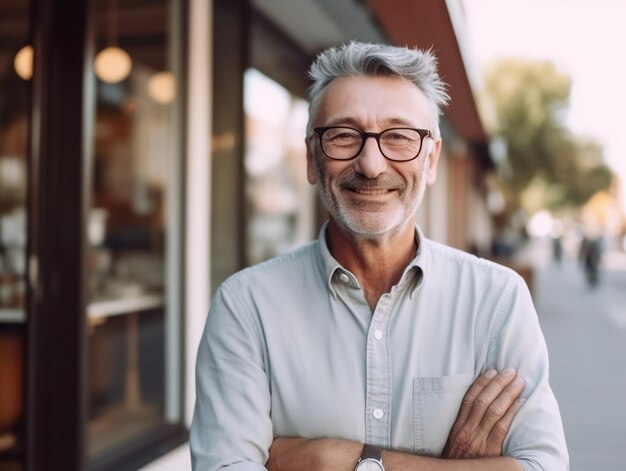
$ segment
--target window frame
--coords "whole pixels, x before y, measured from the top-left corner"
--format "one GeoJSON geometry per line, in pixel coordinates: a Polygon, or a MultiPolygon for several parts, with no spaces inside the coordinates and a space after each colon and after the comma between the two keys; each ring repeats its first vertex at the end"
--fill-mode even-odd
{"type": "MultiPolygon", "coordinates": [[[[95,0],[33,0],[31,21],[35,54],[31,114],[31,130],[28,169],[27,325],[26,346],[26,408],[25,470],[30,471],[45,469],[52,471],[74,469],[107,470],[131,470],[146,464],[186,441],[189,437],[184,424],[182,399],[184,395],[184,304],[182,295],[175,296],[180,317],[178,339],[179,352],[175,360],[179,367],[179,422],[167,425],[89,461],[86,457],[86,306],[86,226],[91,188],[91,172],[93,164],[93,126],[95,114],[93,62],[95,38],[94,18],[95,0]]],[[[175,203],[181,213],[184,206],[183,179],[185,165],[184,110],[186,101],[182,84],[186,83],[186,61],[187,39],[181,26],[179,36],[181,55],[179,88],[181,105],[179,154],[181,158],[180,177],[175,203]]],[[[184,216],[180,215],[179,245],[177,256],[179,273],[184,274],[184,216]]],[[[188,1],[181,5],[181,25],[187,25],[188,1]]],[[[181,294],[184,279],[180,278],[174,289],[181,294]]]]}

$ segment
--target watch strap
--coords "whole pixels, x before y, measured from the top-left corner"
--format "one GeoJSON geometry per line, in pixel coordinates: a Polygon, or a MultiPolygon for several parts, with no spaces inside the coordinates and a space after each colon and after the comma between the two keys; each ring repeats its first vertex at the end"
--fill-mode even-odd
{"type": "Polygon", "coordinates": [[[370,459],[374,459],[378,461],[382,461],[382,452],[381,448],[368,444],[364,444],[361,455],[361,459],[369,458],[370,459]]]}
{"type": "Polygon", "coordinates": [[[364,444],[361,455],[357,461],[353,470],[357,471],[364,462],[376,462],[380,468],[381,471],[385,470],[382,460],[382,449],[378,447],[368,444],[364,444]]]}

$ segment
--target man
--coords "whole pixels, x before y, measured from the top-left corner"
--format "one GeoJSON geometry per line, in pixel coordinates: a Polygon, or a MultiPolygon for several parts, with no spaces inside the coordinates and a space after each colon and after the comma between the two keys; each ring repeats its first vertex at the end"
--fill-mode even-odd
{"type": "Polygon", "coordinates": [[[567,470],[568,459],[558,407],[549,386],[547,352],[529,292],[520,277],[506,268],[427,240],[415,224],[415,214],[427,186],[434,182],[442,143],[437,119],[448,98],[431,53],[389,46],[354,43],[322,52],[311,68],[310,115],[307,143],[308,180],[317,186],[330,218],[315,243],[236,274],[221,286],[213,300],[197,359],[197,400],[190,440],[194,470],[317,470],[358,471],[379,470],[567,470]]]}

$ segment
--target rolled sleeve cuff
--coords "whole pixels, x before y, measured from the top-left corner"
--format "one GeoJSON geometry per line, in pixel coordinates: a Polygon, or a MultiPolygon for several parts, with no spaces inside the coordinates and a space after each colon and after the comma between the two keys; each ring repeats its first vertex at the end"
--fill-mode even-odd
{"type": "Polygon", "coordinates": [[[243,462],[228,466],[228,467],[224,468],[224,471],[266,471],[266,467],[257,463],[247,462],[243,462]]]}
{"type": "Polygon", "coordinates": [[[197,460],[192,460],[193,464],[192,469],[195,471],[212,471],[216,470],[227,471],[267,471],[266,467],[258,463],[246,461],[227,465],[221,464],[216,464],[208,461],[204,462],[196,459],[197,460]]]}
{"type": "Polygon", "coordinates": [[[527,456],[523,458],[517,458],[517,460],[522,466],[525,471],[569,471],[569,465],[549,454],[539,454],[531,457],[527,456]]]}

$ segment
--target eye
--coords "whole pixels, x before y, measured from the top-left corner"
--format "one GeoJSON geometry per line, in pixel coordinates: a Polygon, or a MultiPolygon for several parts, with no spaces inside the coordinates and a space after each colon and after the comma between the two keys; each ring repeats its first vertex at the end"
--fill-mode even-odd
{"type": "Polygon", "coordinates": [[[324,140],[329,143],[339,145],[345,145],[357,143],[361,141],[361,135],[357,131],[344,128],[328,129],[324,135],[324,140]]]}
{"type": "Polygon", "coordinates": [[[392,130],[383,134],[382,138],[387,141],[392,142],[408,142],[416,140],[417,137],[415,132],[408,130],[392,130]]]}
{"type": "Polygon", "coordinates": [[[331,136],[330,135],[330,139],[337,140],[346,139],[350,139],[355,138],[355,135],[347,132],[343,132],[341,133],[335,134],[331,136]]]}

